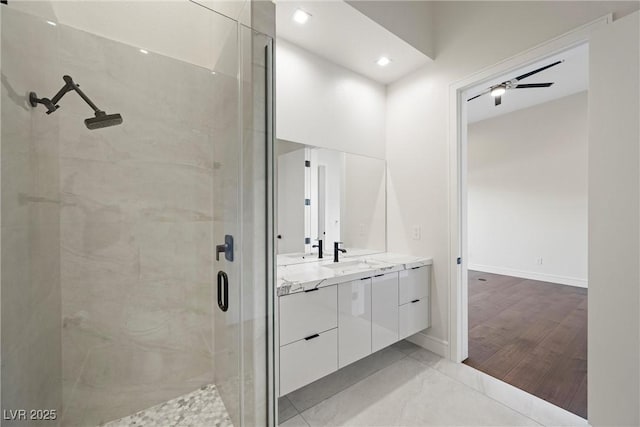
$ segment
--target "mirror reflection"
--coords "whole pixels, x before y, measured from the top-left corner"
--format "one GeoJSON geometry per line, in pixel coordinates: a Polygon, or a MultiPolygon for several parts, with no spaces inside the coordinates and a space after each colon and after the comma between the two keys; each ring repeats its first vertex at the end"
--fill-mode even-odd
{"type": "Polygon", "coordinates": [[[276,163],[277,242],[278,264],[287,264],[320,260],[333,260],[336,241],[340,250],[338,254],[339,258],[382,252],[386,250],[386,190],[385,181],[386,165],[384,160],[286,141],[278,140],[276,146],[276,163]]]}

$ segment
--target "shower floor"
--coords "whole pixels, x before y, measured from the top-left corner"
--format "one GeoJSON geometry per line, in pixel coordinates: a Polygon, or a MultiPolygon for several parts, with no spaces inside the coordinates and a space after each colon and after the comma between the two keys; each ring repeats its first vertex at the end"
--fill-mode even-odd
{"type": "Polygon", "coordinates": [[[198,390],[128,416],[106,423],[103,427],[129,427],[133,426],[156,427],[178,426],[183,427],[234,427],[215,385],[207,385],[198,390]]]}

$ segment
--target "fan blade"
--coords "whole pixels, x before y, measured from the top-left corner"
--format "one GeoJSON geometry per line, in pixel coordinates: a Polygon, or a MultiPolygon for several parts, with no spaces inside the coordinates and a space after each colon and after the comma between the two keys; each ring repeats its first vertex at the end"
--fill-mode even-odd
{"type": "Polygon", "coordinates": [[[492,90],[489,88],[481,93],[468,99],[467,102],[477,98],[490,92],[492,90]]]}
{"type": "Polygon", "coordinates": [[[501,105],[501,96],[497,96],[493,99],[495,99],[495,106],[497,106],[501,105]]]}
{"type": "Polygon", "coordinates": [[[544,88],[552,86],[555,83],[534,83],[530,84],[522,84],[515,86],[516,90],[518,88],[544,88]]]}
{"type": "Polygon", "coordinates": [[[519,81],[540,72],[564,62],[561,60],[540,68],[536,70],[526,73],[515,78],[515,80],[519,81]]]}

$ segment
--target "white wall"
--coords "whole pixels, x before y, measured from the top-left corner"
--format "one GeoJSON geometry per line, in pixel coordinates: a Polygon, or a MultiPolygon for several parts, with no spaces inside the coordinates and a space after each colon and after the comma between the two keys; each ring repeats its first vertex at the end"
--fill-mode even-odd
{"type": "Polygon", "coordinates": [[[456,261],[449,258],[449,218],[448,205],[449,149],[447,141],[449,101],[448,92],[451,83],[613,11],[615,17],[638,9],[638,2],[439,2],[434,5],[436,46],[436,59],[433,63],[387,87],[387,123],[388,199],[388,250],[433,257],[432,312],[432,326],[422,338],[432,349],[448,356],[449,316],[449,280],[450,262],[456,261]],[[412,240],[410,231],[413,225],[421,225],[422,235],[420,240],[412,240]]]}
{"type": "Polygon", "coordinates": [[[300,143],[380,158],[385,158],[385,87],[362,76],[323,59],[301,48],[282,39],[278,39],[276,45],[276,82],[277,92],[276,115],[276,138],[300,143]]]}
{"type": "Polygon", "coordinates": [[[590,44],[589,145],[589,281],[588,393],[589,421],[592,426],[613,425],[640,425],[640,195],[640,133],[638,121],[640,114],[640,42],[640,14],[636,13],[595,34],[590,44]]]}
{"type": "Polygon", "coordinates": [[[468,128],[468,269],[578,286],[587,287],[587,91],[471,124],[468,128]]]}

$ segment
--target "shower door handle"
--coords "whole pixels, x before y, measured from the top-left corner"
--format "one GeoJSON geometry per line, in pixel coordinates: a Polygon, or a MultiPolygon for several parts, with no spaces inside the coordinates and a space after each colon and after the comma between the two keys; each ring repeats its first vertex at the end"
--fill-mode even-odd
{"type": "Polygon", "coordinates": [[[228,311],[229,304],[228,283],[229,285],[228,275],[223,271],[219,271],[217,275],[217,300],[219,308],[224,312],[228,311]]]}

